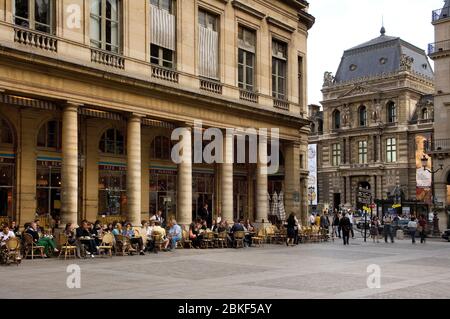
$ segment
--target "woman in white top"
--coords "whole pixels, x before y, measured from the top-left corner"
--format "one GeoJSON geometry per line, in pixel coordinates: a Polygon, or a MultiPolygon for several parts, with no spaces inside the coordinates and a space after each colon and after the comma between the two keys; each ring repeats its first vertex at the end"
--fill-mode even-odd
{"type": "Polygon", "coordinates": [[[414,244],[416,243],[415,239],[417,228],[417,222],[415,217],[412,217],[410,222],[408,224],[409,231],[412,239],[412,243],[414,244]]]}

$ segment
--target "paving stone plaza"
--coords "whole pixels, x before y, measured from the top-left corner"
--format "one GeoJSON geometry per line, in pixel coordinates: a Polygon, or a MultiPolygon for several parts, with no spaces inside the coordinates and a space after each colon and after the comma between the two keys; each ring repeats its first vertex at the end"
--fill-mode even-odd
{"type": "Polygon", "coordinates": [[[439,240],[413,246],[408,240],[398,241],[394,244],[381,244],[364,243],[362,239],[356,239],[346,248],[340,242],[302,245],[297,247],[288,247],[280,245],[267,245],[262,248],[254,248],[217,250],[185,250],[140,256],[68,260],[25,260],[18,266],[0,267],[0,280],[7,289],[0,292],[0,298],[42,298],[125,299],[129,298],[148,299],[199,299],[226,298],[231,296],[235,299],[253,298],[260,299],[299,299],[332,298],[346,299],[365,298],[387,299],[398,298],[450,298],[450,244],[439,240]],[[81,270],[81,289],[67,289],[67,265],[78,264],[81,270]],[[379,265],[381,270],[381,287],[377,289],[368,289],[368,265],[379,265]]]}

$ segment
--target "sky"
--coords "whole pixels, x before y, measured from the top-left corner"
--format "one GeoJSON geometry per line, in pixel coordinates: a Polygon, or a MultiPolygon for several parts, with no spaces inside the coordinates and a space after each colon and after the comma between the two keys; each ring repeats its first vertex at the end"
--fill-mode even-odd
{"type": "Polygon", "coordinates": [[[383,18],[386,31],[386,35],[398,37],[426,51],[429,43],[434,43],[434,29],[431,23],[432,11],[443,7],[444,0],[309,0],[310,5],[309,12],[316,17],[316,23],[309,32],[308,45],[308,104],[318,104],[322,99],[321,89],[323,82],[323,75],[326,70],[336,74],[342,55],[345,50],[370,40],[379,36],[383,18]]]}

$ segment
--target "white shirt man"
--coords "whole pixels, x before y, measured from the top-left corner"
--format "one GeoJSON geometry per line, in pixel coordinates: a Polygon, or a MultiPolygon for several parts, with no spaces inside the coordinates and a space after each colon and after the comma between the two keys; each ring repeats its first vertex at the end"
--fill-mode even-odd
{"type": "Polygon", "coordinates": [[[0,245],[4,245],[7,240],[11,238],[15,238],[15,234],[11,231],[8,229],[7,229],[5,234],[5,231],[0,232],[0,245]]]}
{"type": "Polygon", "coordinates": [[[348,215],[349,221],[350,219],[350,224],[354,225],[353,224],[353,213],[350,212],[348,215]]]}

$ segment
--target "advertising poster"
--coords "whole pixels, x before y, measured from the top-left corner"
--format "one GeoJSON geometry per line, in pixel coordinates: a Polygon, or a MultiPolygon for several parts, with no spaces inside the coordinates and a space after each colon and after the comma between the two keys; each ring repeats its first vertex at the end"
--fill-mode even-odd
{"type": "Polygon", "coordinates": [[[309,172],[308,185],[308,199],[309,203],[315,206],[319,205],[318,204],[317,181],[317,144],[310,144],[308,147],[308,168],[309,172]]]}
{"type": "MultiPolygon", "coordinates": [[[[431,204],[432,200],[432,193],[431,189],[432,183],[432,177],[431,173],[427,171],[423,168],[421,159],[425,153],[425,143],[431,143],[431,134],[429,133],[422,134],[416,135],[415,141],[416,149],[415,155],[416,161],[416,197],[419,201],[431,204]]],[[[429,157],[427,168],[431,170],[432,166],[432,161],[429,157]]]]}

